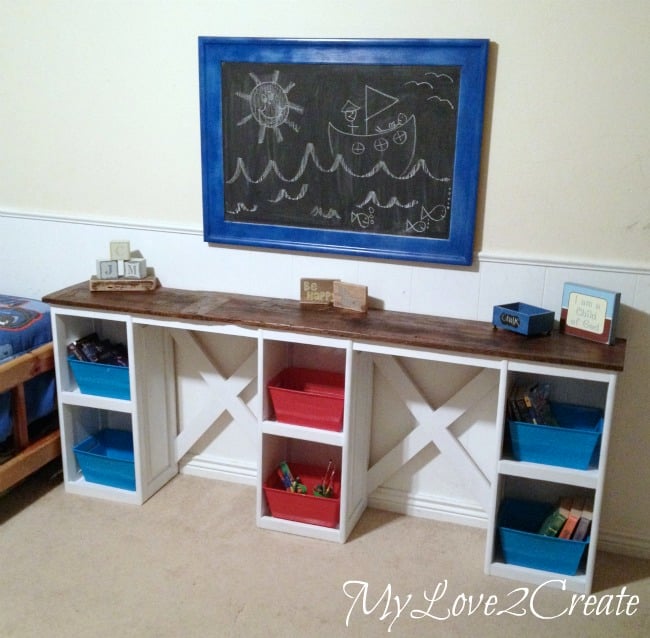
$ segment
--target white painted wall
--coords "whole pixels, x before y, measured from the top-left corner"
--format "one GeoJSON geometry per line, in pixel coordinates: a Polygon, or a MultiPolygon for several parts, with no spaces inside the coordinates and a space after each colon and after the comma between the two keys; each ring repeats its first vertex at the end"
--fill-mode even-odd
{"type": "MultiPolygon", "coordinates": [[[[368,285],[371,297],[389,309],[490,320],[491,305],[519,299],[558,311],[563,282],[571,280],[622,291],[623,308],[620,335],[629,338],[627,365],[620,383],[608,472],[602,539],[617,550],[650,555],[649,469],[644,452],[650,447],[648,379],[650,372],[650,216],[648,202],[650,85],[646,61],[650,58],[650,5],[644,1],[522,1],[510,0],[330,2],[319,3],[224,0],[213,3],[175,0],[165,2],[0,0],[0,285],[2,291],[36,297],[89,277],[111,239],[126,238],[154,265],[164,285],[197,289],[213,289],[296,298],[300,276],[335,277],[368,285]],[[197,35],[300,37],[484,37],[492,40],[484,161],[474,267],[458,268],[211,247],[202,242],[197,35]]],[[[399,503],[417,502],[425,513],[443,500],[464,504],[472,498],[449,479],[440,492],[413,474],[412,493],[396,492],[399,503]]],[[[396,488],[405,488],[404,477],[397,477],[396,488]]]]}
{"type": "Polygon", "coordinates": [[[6,0],[0,3],[0,67],[2,74],[0,109],[0,180],[2,209],[56,213],[201,227],[201,202],[197,35],[300,37],[479,37],[493,40],[486,134],[484,177],[478,223],[477,249],[544,257],[635,264],[645,263],[650,243],[648,181],[650,88],[647,61],[650,57],[650,8],[646,0],[463,0],[451,1],[429,0],[332,0],[322,3],[280,0],[270,4],[261,0],[186,1],[6,0]]]}

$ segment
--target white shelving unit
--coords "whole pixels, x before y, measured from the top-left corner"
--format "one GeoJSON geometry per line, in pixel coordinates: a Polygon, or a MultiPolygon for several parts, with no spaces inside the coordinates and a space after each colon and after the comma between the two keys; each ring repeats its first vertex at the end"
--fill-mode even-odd
{"type": "Polygon", "coordinates": [[[492,494],[486,550],[485,570],[488,574],[540,584],[549,582],[550,586],[561,587],[578,592],[591,592],[599,531],[606,462],[611,427],[617,374],[593,370],[505,361],[502,367],[497,424],[497,445],[498,455],[495,478],[492,482],[492,494]],[[603,411],[603,428],[595,462],[586,469],[576,469],[562,466],[514,460],[508,449],[507,438],[506,402],[509,390],[514,382],[523,381],[530,383],[532,379],[552,384],[552,398],[557,401],[598,408],[603,411]],[[535,569],[505,563],[500,545],[498,523],[499,509],[504,498],[518,498],[526,500],[555,503],[563,496],[590,498],[593,502],[593,514],[589,542],[576,575],[570,575],[550,570],[535,569]]]}
{"type": "Polygon", "coordinates": [[[351,341],[298,334],[262,330],[260,334],[259,349],[259,395],[261,399],[261,425],[260,429],[257,496],[257,525],[263,528],[333,541],[344,542],[366,507],[366,475],[370,429],[370,412],[352,398],[371,395],[368,383],[368,375],[364,375],[362,356],[353,351],[351,341]],[[345,378],[344,395],[343,424],[340,432],[326,429],[279,422],[273,419],[273,409],[267,388],[270,380],[286,367],[303,367],[343,373],[345,378]],[[331,458],[341,481],[339,524],[335,527],[322,526],[273,516],[264,493],[264,484],[282,461],[311,465],[324,468],[331,458]]]}
{"type": "Polygon", "coordinates": [[[52,312],[62,451],[65,489],[71,493],[136,504],[141,504],[177,473],[177,465],[172,455],[174,394],[168,392],[166,371],[171,363],[164,333],[134,325],[130,316],[63,309],[56,309],[52,312]],[[120,399],[81,393],[67,360],[67,344],[91,333],[96,333],[102,338],[127,345],[130,363],[129,372],[130,399],[120,399]],[[134,491],[86,481],[75,457],[74,447],[91,435],[95,435],[104,428],[130,431],[133,441],[136,486],[134,491]],[[148,401],[149,396],[164,397],[164,400],[148,401]],[[146,422],[148,427],[141,427],[141,422],[146,422]]]}
{"type": "Polygon", "coordinates": [[[178,463],[214,423],[227,417],[249,434],[257,456],[256,521],[262,528],[344,543],[364,511],[369,496],[429,445],[436,446],[488,516],[485,573],[531,582],[565,581],[568,589],[589,593],[593,578],[617,375],[624,367],[625,342],[607,346],[556,334],[548,338],[531,340],[491,328],[491,324],[375,310],[354,316],[331,309],[305,311],[296,301],[164,288],[141,295],[89,292],[86,281],[43,298],[52,308],[65,486],[71,493],[141,504],[178,472],[178,463]],[[512,384],[525,378],[552,382],[556,401],[599,407],[605,413],[597,463],[584,470],[517,461],[508,452],[505,417],[507,397],[512,384]],[[502,499],[522,495],[552,502],[562,495],[589,495],[594,503],[590,541],[578,573],[574,577],[505,563],[499,541],[498,514],[502,499]],[[264,491],[264,483],[282,461],[324,467],[331,458],[341,479],[339,522],[334,528],[272,516],[264,491]],[[267,385],[278,372],[292,366],[344,373],[343,425],[340,431],[275,421],[267,385]],[[67,343],[93,332],[128,346],[131,399],[123,400],[81,394],[67,362],[67,343]],[[134,443],[136,490],[128,491],[90,483],[84,479],[72,450],[81,440],[105,427],[129,430],[134,443]],[[379,453],[370,451],[372,426],[381,415],[373,413],[381,387],[389,391],[403,418],[379,453]],[[179,352],[184,354],[180,368],[208,387],[189,422],[179,422],[179,352]],[[494,433],[495,451],[485,449],[485,439],[460,441],[471,425],[494,433]],[[202,333],[210,333],[210,345],[206,345],[202,333]]]}

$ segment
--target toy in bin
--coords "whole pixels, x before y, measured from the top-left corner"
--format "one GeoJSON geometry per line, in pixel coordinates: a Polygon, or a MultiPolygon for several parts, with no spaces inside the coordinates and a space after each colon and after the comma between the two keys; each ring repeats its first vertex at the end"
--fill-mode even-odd
{"type": "MultiPolygon", "coordinates": [[[[294,477],[286,461],[282,461],[277,469],[277,473],[286,491],[294,493],[303,494],[307,493],[307,488],[301,481],[299,475],[294,477]]],[[[334,463],[331,459],[320,483],[313,488],[313,495],[322,497],[329,498],[334,496],[334,478],[336,470],[334,463]]]]}
{"type": "Polygon", "coordinates": [[[306,486],[300,482],[300,477],[298,476],[294,477],[287,463],[283,461],[278,467],[277,472],[286,491],[303,494],[307,492],[306,486]]]}
{"type": "Polygon", "coordinates": [[[340,481],[336,478],[333,462],[326,470],[324,466],[319,467],[291,462],[291,467],[284,461],[275,467],[262,488],[272,517],[303,523],[333,528],[338,525],[340,513],[340,481]]]}
{"type": "Polygon", "coordinates": [[[314,495],[322,497],[329,498],[333,496],[333,487],[335,471],[335,467],[331,459],[327,467],[326,471],[320,484],[317,485],[314,489],[314,495]]]}
{"type": "MultiPolygon", "coordinates": [[[[307,493],[307,488],[301,481],[299,475],[294,477],[286,461],[282,461],[277,469],[277,473],[286,491],[294,493],[303,494],[307,493]]],[[[330,498],[334,496],[334,478],[336,470],[334,463],[330,460],[321,482],[314,486],[313,491],[313,495],[321,497],[330,498]]]]}

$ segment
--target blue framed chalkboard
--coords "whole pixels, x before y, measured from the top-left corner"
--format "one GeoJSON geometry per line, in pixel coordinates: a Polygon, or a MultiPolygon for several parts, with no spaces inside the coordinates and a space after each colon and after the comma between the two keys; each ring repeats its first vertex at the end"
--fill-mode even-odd
{"type": "Polygon", "coordinates": [[[205,241],[220,244],[342,254],[363,257],[469,265],[472,261],[489,40],[302,40],[199,37],[199,57],[203,196],[205,241]]]}

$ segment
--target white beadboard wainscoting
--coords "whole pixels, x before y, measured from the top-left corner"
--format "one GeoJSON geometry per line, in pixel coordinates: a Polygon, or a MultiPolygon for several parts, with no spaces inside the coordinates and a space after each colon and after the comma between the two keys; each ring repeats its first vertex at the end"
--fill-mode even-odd
{"type": "MultiPolygon", "coordinates": [[[[463,268],[211,246],[202,241],[202,228],[163,226],[145,220],[140,224],[118,219],[74,218],[56,214],[0,210],[0,285],[3,293],[39,298],[47,293],[84,280],[94,274],[96,259],[107,258],[110,240],[129,240],[132,250],[141,252],[164,286],[299,299],[300,277],[338,278],[348,282],[367,285],[371,305],[390,310],[491,321],[493,305],[521,301],[551,309],[559,316],[563,284],[570,281],[622,292],[618,336],[629,339],[625,369],[619,379],[612,437],[610,444],[600,541],[603,550],[650,558],[650,509],[647,496],[650,479],[647,451],[650,447],[650,393],[646,392],[650,375],[650,265],[610,264],[561,262],[534,256],[477,253],[472,267],[463,268]]],[[[484,527],[487,515],[441,455],[431,445],[370,495],[370,505],[395,512],[484,527]]],[[[253,484],[256,471],[255,442],[234,423],[222,422],[206,433],[182,460],[182,471],[200,476],[253,484]]],[[[484,471],[491,475],[493,458],[490,406],[486,406],[484,418],[480,414],[479,425],[457,433],[462,442],[476,452],[484,471]]],[[[388,400],[374,406],[375,416],[371,455],[389,443],[397,414],[393,414],[388,400]]],[[[446,369],[440,371],[424,368],[415,371],[424,386],[459,381],[446,369]]],[[[187,398],[199,391],[197,379],[182,372],[191,369],[192,362],[179,355],[180,388],[187,398]]],[[[183,404],[181,417],[191,418],[191,399],[183,404]]]]}

